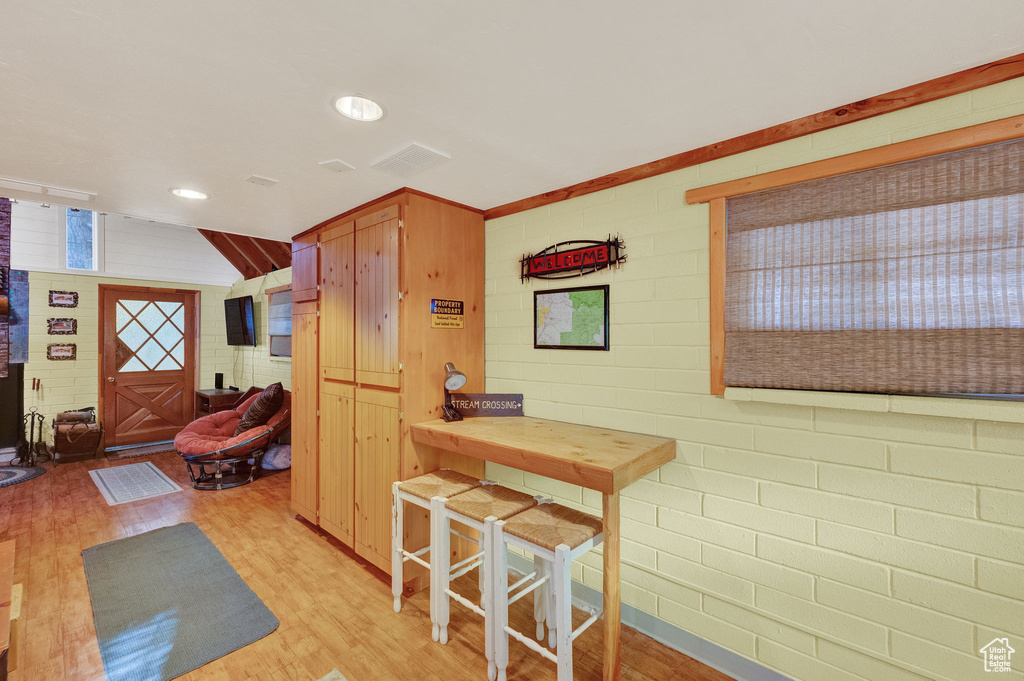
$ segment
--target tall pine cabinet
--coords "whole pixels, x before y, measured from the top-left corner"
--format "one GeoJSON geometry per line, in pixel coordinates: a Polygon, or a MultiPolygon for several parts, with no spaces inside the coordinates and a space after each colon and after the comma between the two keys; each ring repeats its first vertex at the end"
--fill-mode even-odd
{"type": "MultiPolygon", "coordinates": [[[[405,188],[306,231],[293,239],[293,291],[302,291],[293,305],[293,341],[292,510],[350,547],[370,563],[390,573],[391,483],[445,467],[483,477],[483,462],[413,443],[409,425],[440,417],[445,362],[452,362],[468,376],[467,393],[484,391],[484,229],[482,212],[405,188]],[[464,316],[462,328],[432,325],[431,302],[435,299],[462,301],[464,316]]],[[[406,518],[406,547],[427,542],[427,513],[409,506],[406,518]]]]}

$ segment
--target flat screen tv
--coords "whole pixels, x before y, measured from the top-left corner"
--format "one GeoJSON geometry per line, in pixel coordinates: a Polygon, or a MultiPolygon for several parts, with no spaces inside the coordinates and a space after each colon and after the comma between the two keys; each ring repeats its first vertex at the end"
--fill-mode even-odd
{"type": "Polygon", "coordinates": [[[256,346],[256,338],[252,296],[243,296],[241,297],[225,299],[225,316],[227,335],[227,344],[233,346],[256,346]]]}

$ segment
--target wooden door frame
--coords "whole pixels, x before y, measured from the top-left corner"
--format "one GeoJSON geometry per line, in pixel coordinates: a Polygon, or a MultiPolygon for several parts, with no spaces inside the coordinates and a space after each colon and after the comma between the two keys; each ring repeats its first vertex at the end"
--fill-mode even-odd
{"type": "MultiPolygon", "coordinates": [[[[200,321],[201,323],[200,290],[156,287],[104,284],[98,284],[98,344],[99,348],[97,374],[98,387],[97,408],[97,418],[101,424],[105,422],[105,407],[104,403],[105,387],[105,374],[104,369],[107,350],[104,343],[105,295],[106,291],[116,291],[146,293],[170,293],[193,296],[193,305],[195,336],[193,340],[195,351],[195,359],[193,371],[193,394],[185,399],[191,401],[192,407],[187,411],[195,413],[195,390],[199,384],[200,373],[199,369],[201,353],[200,341],[201,337],[200,321]]],[[[104,450],[107,446],[105,429],[99,449],[104,450]]]]}

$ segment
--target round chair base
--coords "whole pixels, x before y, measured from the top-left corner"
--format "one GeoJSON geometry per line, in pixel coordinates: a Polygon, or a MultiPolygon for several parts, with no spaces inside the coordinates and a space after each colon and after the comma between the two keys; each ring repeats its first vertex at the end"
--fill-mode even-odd
{"type": "Polygon", "coordinates": [[[255,481],[260,477],[262,460],[266,451],[260,450],[236,458],[203,460],[196,458],[185,461],[194,489],[205,491],[221,490],[245,485],[255,481]],[[248,463],[250,459],[254,462],[248,463]]]}

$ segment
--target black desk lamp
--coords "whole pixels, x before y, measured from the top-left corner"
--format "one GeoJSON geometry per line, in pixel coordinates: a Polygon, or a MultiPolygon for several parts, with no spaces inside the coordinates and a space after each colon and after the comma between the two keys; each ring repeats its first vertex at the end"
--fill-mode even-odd
{"type": "Polygon", "coordinates": [[[453,406],[451,400],[451,391],[456,391],[462,388],[466,383],[468,379],[462,372],[456,369],[453,363],[449,362],[445,364],[444,392],[445,400],[442,410],[442,416],[445,421],[449,422],[463,420],[462,416],[453,406]]]}

